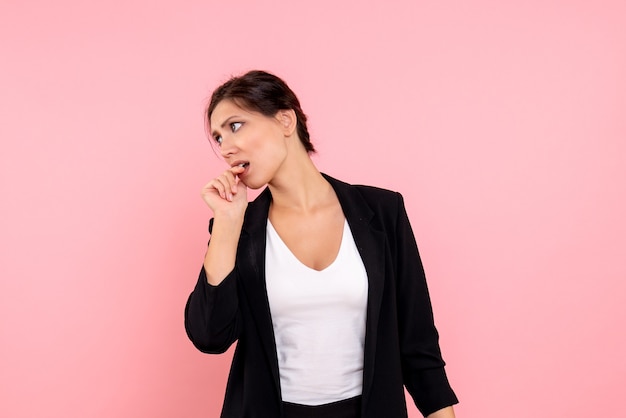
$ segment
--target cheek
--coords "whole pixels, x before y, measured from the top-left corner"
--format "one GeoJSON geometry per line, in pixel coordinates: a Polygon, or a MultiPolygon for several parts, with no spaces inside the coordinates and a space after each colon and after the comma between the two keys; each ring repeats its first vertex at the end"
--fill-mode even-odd
{"type": "Polygon", "coordinates": [[[247,139],[247,143],[249,146],[251,151],[256,155],[262,155],[266,158],[270,158],[277,150],[277,142],[276,138],[272,136],[273,132],[269,131],[260,131],[251,134],[247,139]]]}
{"type": "Polygon", "coordinates": [[[246,132],[245,137],[245,143],[250,147],[252,151],[261,151],[264,146],[267,142],[267,133],[261,130],[253,130],[255,131],[246,132]]]}

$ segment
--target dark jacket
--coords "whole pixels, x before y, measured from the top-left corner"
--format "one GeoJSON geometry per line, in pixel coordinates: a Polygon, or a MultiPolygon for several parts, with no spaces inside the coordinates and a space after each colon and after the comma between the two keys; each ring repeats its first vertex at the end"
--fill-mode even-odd
{"type": "MultiPolygon", "coordinates": [[[[349,185],[325,175],[335,190],[366,269],[369,283],[364,356],[362,418],[398,418],[407,417],[403,386],[407,388],[419,410],[425,415],[456,403],[457,399],[448,382],[441,355],[423,268],[401,194],[373,187],[349,185]]],[[[265,284],[265,257],[266,227],[271,197],[270,191],[266,188],[247,208],[237,252],[235,269],[217,286],[208,285],[203,267],[195,288],[189,297],[185,311],[185,324],[188,336],[198,349],[207,353],[222,353],[238,340],[231,367],[221,418],[278,418],[282,416],[282,407],[278,364],[270,310],[265,284]]]]}

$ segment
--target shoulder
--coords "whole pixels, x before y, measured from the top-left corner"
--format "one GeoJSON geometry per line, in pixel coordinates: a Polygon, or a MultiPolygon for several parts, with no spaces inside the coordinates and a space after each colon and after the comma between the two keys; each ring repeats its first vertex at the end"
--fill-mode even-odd
{"type": "Polygon", "coordinates": [[[371,185],[355,184],[350,184],[326,175],[323,176],[330,182],[338,193],[344,193],[357,195],[367,202],[372,208],[382,208],[397,207],[398,204],[403,205],[403,197],[399,192],[371,185]]]}
{"type": "Polygon", "coordinates": [[[388,201],[389,200],[396,200],[401,197],[400,193],[398,192],[370,185],[355,184],[351,186],[367,199],[380,200],[388,201]]]}
{"type": "Polygon", "coordinates": [[[335,190],[340,202],[345,215],[349,221],[362,220],[367,220],[375,229],[384,230],[395,230],[398,223],[406,214],[403,197],[400,193],[390,190],[370,185],[354,184],[349,184],[325,175],[335,190]]]}

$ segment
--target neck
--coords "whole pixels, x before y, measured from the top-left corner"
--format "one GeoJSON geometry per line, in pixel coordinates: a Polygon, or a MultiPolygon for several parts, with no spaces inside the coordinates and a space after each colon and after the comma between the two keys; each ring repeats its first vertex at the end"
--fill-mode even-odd
{"type": "Polygon", "coordinates": [[[303,156],[301,153],[298,157],[289,159],[285,162],[280,172],[268,185],[272,194],[272,205],[276,207],[303,212],[314,210],[325,203],[330,195],[335,196],[331,186],[315,166],[306,151],[303,156]]]}

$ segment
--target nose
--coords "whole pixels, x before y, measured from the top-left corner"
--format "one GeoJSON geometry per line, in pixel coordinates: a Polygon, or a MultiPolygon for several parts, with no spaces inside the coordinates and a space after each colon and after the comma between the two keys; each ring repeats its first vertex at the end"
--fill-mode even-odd
{"type": "Polygon", "coordinates": [[[232,138],[229,138],[229,136],[225,136],[223,137],[222,138],[222,142],[220,145],[219,149],[222,156],[225,159],[231,156],[236,153],[237,149],[232,138]]]}

